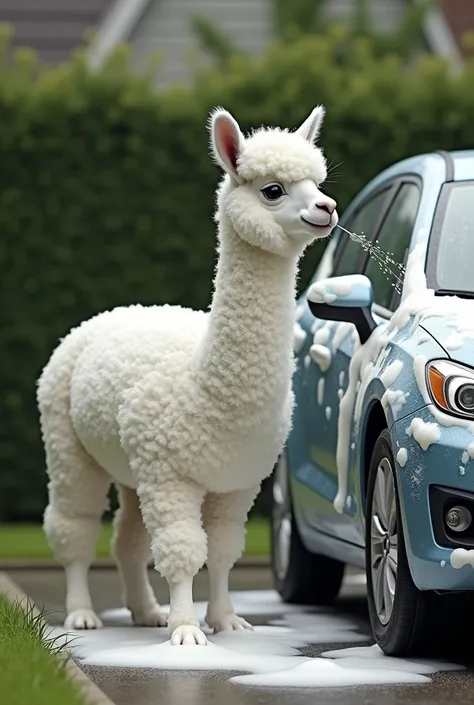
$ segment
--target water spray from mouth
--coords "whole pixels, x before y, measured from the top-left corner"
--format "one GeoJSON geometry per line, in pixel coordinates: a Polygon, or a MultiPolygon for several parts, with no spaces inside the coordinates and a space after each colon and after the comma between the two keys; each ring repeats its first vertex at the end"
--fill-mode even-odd
{"type": "Polygon", "coordinates": [[[376,241],[373,243],[364,236],[350,231],[338,224],[338,226],[341,230],[348,234],[351,239],[356,242],[376,261],[382,272],[386,275],[387,281],[394,280],[390,282],[398,294],[402,294],[402,287],[405,274],[405,269],[404,265],[395,261],[392,253],[387,253],[378,245],[376,241]]]}

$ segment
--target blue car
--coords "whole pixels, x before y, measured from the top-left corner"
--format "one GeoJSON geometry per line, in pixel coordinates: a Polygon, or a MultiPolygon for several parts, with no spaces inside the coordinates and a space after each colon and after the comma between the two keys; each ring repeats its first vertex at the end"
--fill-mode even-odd
{"type": "Polygon", "coordinates": [[[320,605],[333,603],[340,589],[346,564],[366,569],[369,615],[376,643],[389,655],[426,654],[442,635],[456,608],[469,601],[474,589],[474,151],[432,153],[407,159],[383,171],[364,188],[343,214],[309,286],[299,300],[295,337],[296,370],[294,377],[295,407],[293,429],[273,475],[272,562],[275,586],[284,601],[320,605]],[[364,246],[347,235],[344,230],[365,236],[364,246]]]}

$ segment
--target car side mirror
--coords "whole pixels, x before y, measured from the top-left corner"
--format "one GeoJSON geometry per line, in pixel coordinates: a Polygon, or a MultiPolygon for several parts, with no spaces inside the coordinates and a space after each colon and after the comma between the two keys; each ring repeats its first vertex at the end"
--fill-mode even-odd
{"type": "Polygon", "coordinates": [[[371,281],[364,275],[348,275],[344,276],[325,279],[312,284],[307,293],[307,299],[309,307],[314,316],[320,319],[342,321],[353,323],[357,329],[362,345],[366,342],[377,325],[372,316],[371,309],[373,302],[373,291],[371,281]]]}

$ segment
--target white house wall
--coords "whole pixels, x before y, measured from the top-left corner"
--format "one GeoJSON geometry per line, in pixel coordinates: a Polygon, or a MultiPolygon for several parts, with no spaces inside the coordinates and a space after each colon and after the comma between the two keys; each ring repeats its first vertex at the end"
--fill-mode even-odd
{"type": "MultiPolygon", "coordinates": [[[[129,39],[134,46],[133,61],[136,68],[142,68],[146,65],[149,54],[157,52],[161,54],[163,62],[157,81],[158,85],[165,85],[176,81],[183,82],[189,78],[189,62],[196,63],[196,57],[192,58],[192,53],[197,51],[198,46],[189,25],[189,15],[199,14],[209,18],[241,48],[255,54],[260,53],[271,39],[271,0],[150,0],[148,6],[129,39]]],[[[390,29],[400,21],[406,0],[371,0],[370,4],[374,23],[379,29],[390,29]]],[[[348,15],[353,8],[354,0],[328,0],[328,11],[331,16],[341,18],[348,15]]]]}

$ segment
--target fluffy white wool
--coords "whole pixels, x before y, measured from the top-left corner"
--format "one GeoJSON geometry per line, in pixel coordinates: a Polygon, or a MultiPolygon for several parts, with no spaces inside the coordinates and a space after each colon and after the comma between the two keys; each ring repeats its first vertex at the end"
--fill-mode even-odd
{"type": "Polygon", "coordinates": [[[216,630],[249,628],[248,624],[234,614],[227,587],[228,572],[244,548],[246,518],[263,478],[270,474],[290,431],[293,403],[291,379],[294,367],[293,348],[305,342],[298,323],[294,340],[296,278],[298,259],[311,240],[328,235],[338,218],[320,209],[319,202],[334,204],[317,188],[326,175],[325,158],[313,142],[324,112],[319,107],[296,132],[261,129],[245,140],[232,116],[220,110],[212,116],[210,129],[215,158],[226,172],[217,193],[219,258],[210,313],[172,306],[129,306],[100,314],[71,331],[54,351],[39,380],[38,398],[49,479],[49,501],[44,523],[49,542],[66,569],[68,628],[101,625],[93,611],[86,579],[111,481],[120,485],[123,502],[116,524],[114,548],[124,586],[124,598],[136,622],[156,626],[164,622],[144,569],[151,547],[156,567],[171,586],[171,610],[168,625],[174,643],[200,643],[206,639],[199,628],[192,602],[192,578],[207,560],[210,576],[210,601],[206,622],[216,630]],[[263,176],[284,181],[289,194],[285,214],[268,206],[253,179],[263,176]],[[313,225],[301,219],[299,212],[309,212],[313,225]]]}

